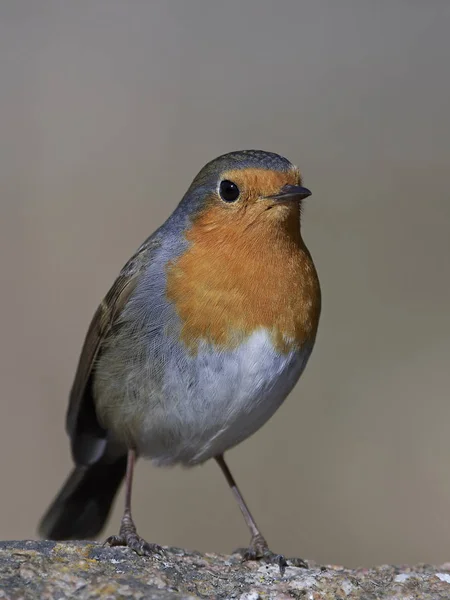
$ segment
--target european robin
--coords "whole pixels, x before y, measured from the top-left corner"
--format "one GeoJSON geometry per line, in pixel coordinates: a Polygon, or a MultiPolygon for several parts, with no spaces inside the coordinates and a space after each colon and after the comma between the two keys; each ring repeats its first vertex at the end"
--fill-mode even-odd
{"type": "Polygon", "coordinates": [[[278,563],[282,570],[287,563],[282,555],[271,552],[224,460],[224,453],[253,434],[270,418],[286,398],[304,370],[315,341],[321,307],[320,287],[313,261],[300,233],[301,202],[312,193],[302,185],[300,171],[283,156],[255,149],[225,154],[207,164],[198,174],[177,207],[164,224],[145,241],[125,266],[95,313],[86,336],[70,396],[66,422],[75,467],[40,524],[40,535],[53,540],[92,538],[103,529],[122,479],[126,481],[126,503],[119,533],[106,541],[112,545],[125,545],[140,554],[150,555],[162,549],[145,541],[137,533],[131,514],[132,471],[137,457],[149,458],[159,466],[179,464],[190,467],[215,458],[233,491],[251,533],[250,547],[242,551],[245,560],[258,559],[278,563]]]}

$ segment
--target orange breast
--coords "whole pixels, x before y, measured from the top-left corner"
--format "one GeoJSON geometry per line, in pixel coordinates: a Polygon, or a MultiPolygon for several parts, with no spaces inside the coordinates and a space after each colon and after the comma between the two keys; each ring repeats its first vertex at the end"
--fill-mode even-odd
{"type": "Polygon", "coordinates": [[[181,339],[194,353],[201,339],[220,347],[231,349],[237,346],[257,329],[264,328],[270,332],[275,346],[282,353],[301,347],[304,342],[313,340],[316,334],[321,307],[320,286],[314,265],[300,234],[298,206],[294,204],[285,220],[281,221],[251,214],[251,210],[237,218],[235,213],[214,205],[197,217],[186,236],[190,244],[186,252],[167,266],[167,297],[175,306],[182,323],[181,339]]]}

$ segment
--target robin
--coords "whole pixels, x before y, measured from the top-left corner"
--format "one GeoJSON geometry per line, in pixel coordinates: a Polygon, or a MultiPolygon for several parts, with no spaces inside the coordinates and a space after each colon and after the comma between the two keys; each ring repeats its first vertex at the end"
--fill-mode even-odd
{"type": "MultiPolygon", "coordinates": [[[[111,545],[124,545],[145,556],[161,551],[160,546],[147,542],[138,535],[131,515],[131,495],[134,464],[138,457],[149,458],[158,466],[181,464],[187,468],[215,458],[232,490],[252,535],[250,546],[242,551],[244,559],[279,563],[281,570],[287,564],[283,556],[270,551],[225,461],[224,453],[253,434],[273,415],[296,384],[307,363],[315,341],[321,307],[320,287],[313,261],[300,233],[301,202],[312,193],[303,186],[299,170],[284,157],[258,149],[228,153],[208,163],[198,174],[178,206],[164,224],[145,241],[124,267],[95,314],[87,333],[70,396],[66,422],[75,467],[40,524],[40,536],[55,540],[93,538],[103,529],[122,479],[126,481],[125,507],[119,534],[106,540],[111,545]]],[[[294,564],[306,564],[299,558],[294,564]]]]}

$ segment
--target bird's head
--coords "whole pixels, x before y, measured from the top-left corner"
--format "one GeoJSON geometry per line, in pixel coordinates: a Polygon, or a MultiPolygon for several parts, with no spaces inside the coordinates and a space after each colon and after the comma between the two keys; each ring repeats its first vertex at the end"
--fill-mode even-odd
{"type": "Polygon", "coordinates": [[[260,150],[246,150],[234,152],[220,156],[203,167],[190,186],[182,202],[183,209],[196,221],[200,218],[206,227],[211,230],[233,228],[242,232],[268,227],[277,227],[298,226],[301,202],[312,194],[307,188],[303,187],[300,172],[290,161],[280,155],[260,150]]]}

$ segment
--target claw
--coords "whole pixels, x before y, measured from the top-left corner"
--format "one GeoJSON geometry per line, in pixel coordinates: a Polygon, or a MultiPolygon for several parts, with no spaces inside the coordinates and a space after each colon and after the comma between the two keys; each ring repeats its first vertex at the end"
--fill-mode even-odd
{"type": "Polygon", "coordinates": [[[141,556],[152,556],[156,554],[163,556],[165,555],[163,548],[157,544],[151,544],[136,534],[132,533],[110,536],[104,543],[103,545],[118,546],[126,546],[141,556]]]}
{"type": "Polygon", "coordinates": [[[305,568],[305,569],[309,568],[309,567],[308,563],[304,560],[300,558],[296,557],[292,557],[294,558],[289,558],[288,561],[293,567],[305,568]]]}
{"type": "Polygon", "coordinates": [[[119,535],[114,535],[107,538],[103,545],[116,546],[124,546],[129,548],[141,556],[152,556],[156,554],[164,557],[165,553],[161,546],[149,543],[137,534],[137,530],[132,518],[130,509],[126,508],[123,515],[120,528],[119,535]]]}
{"type": "Polygon", "coordinates": [[[291,558],[287,560],[282,554],[276,554],[269,549],[267,543],[261,535],[252,539],[249,547],[239,549],[235,552],[241,554],[243,562],[248,561],[262,561],[268,564],[274,564],[279,566],[280,574],[283,577],[286,567],[290,564],[295,567],[308,568],[308,564],[301,558],[291,558]]]}

